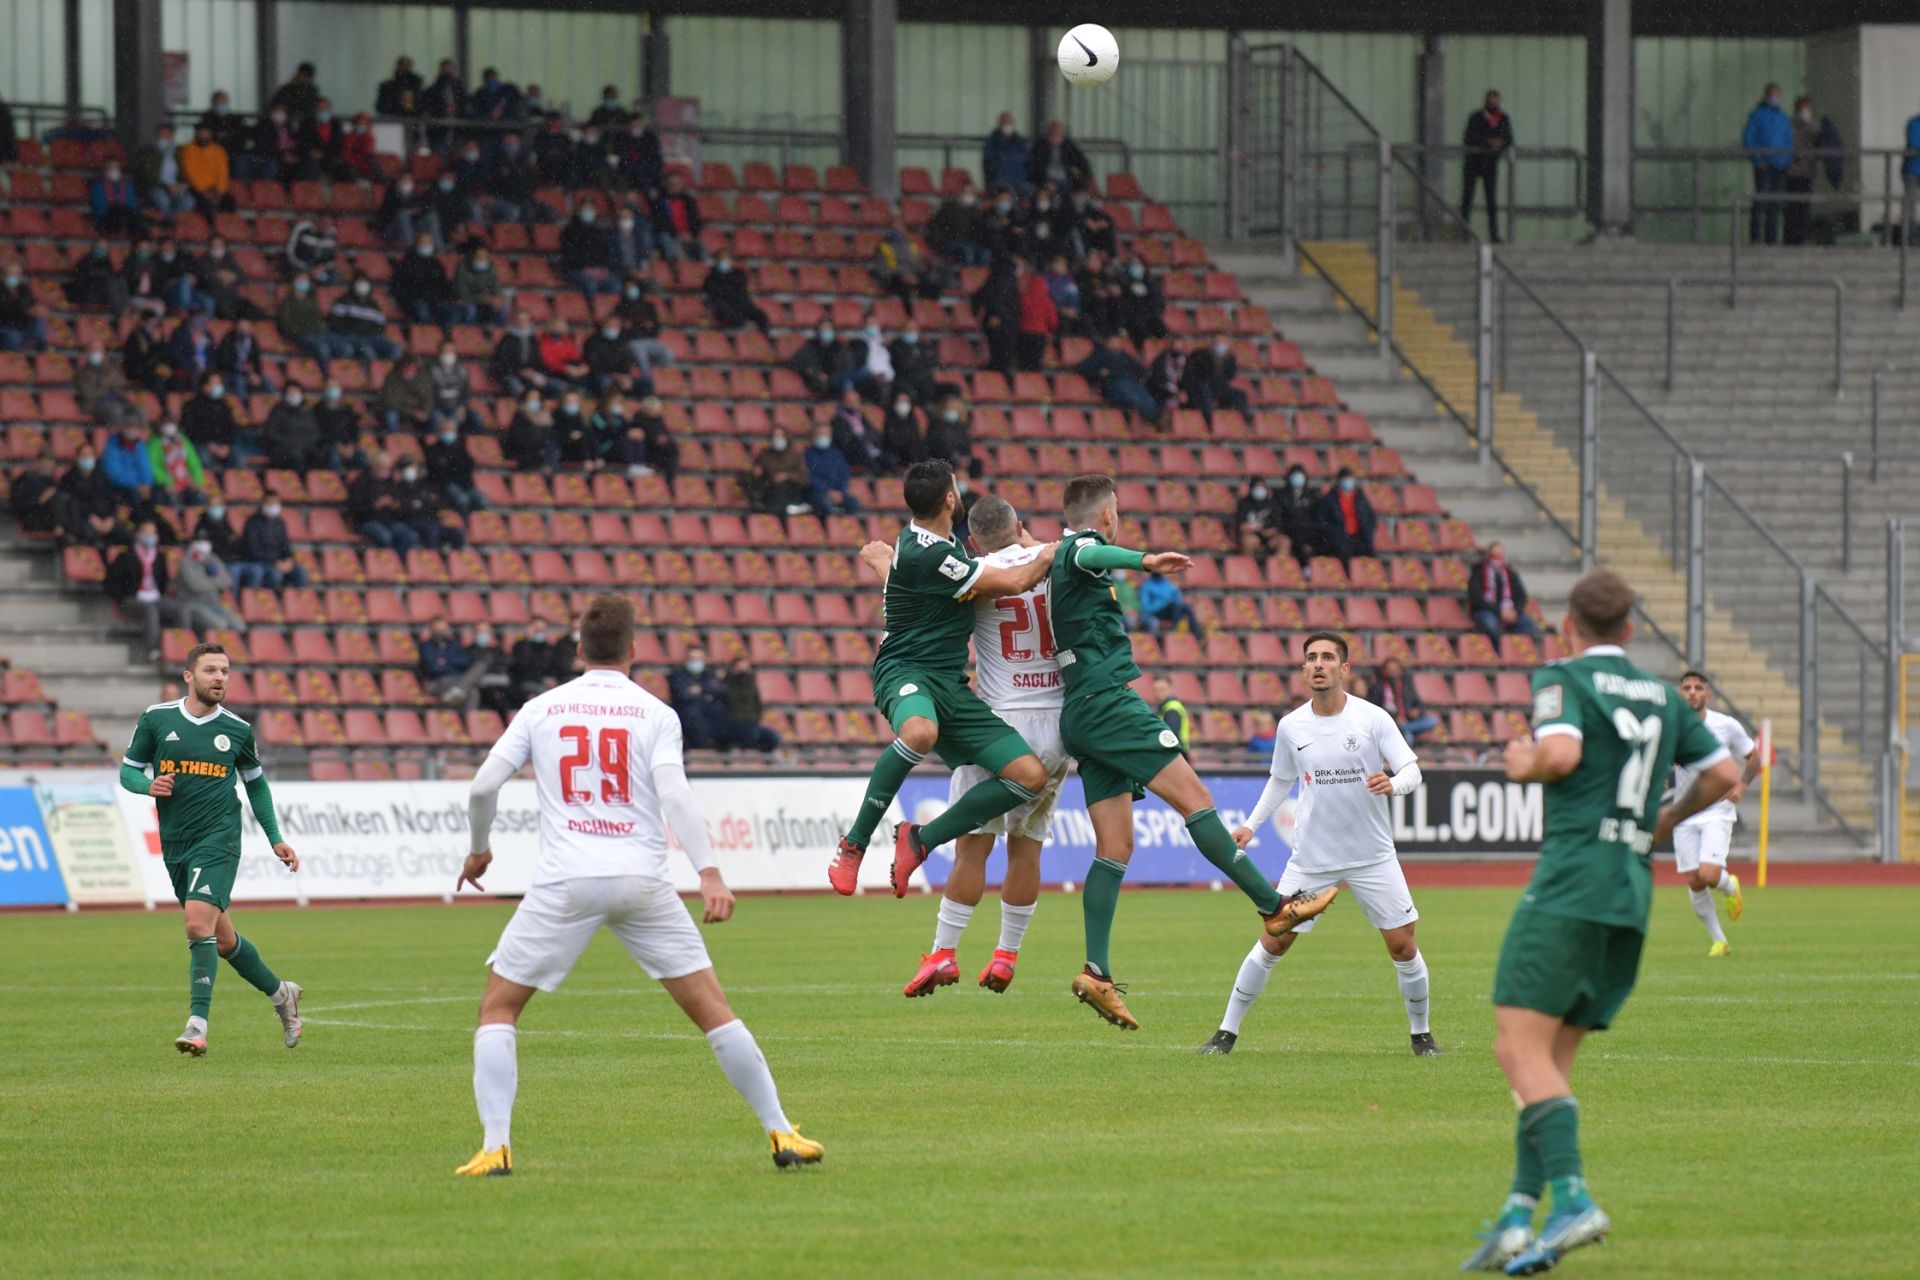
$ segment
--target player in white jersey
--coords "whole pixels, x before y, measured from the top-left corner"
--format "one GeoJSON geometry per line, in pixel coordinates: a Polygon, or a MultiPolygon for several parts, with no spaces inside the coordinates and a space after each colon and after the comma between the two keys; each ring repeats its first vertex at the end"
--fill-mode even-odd
{"type": "MultiPolygon", "coordinates": [[[[1299,779],[1293,852],[1277,886],[1282,896],[1344,884],[1383,938],[1396,969],[1415,1055],[1440,1054],[1429,1027],[1429,977],[1414,934],[1418,916],[1393,844],[1389,796],[1412,793],[1422,782],[1417,759],[1390,715],[1377,706],[1343,691],[1350,670],[1347,640],[1333,633],[1317,632],[1306,638],[1302,670],[1313,697],[1278,722],[1270,779],[1246,825],[1232,833],[1243,849],[1271,818],[1299,779]]],[[[1233,1049],[1245,1014],[1264,989],[1278,960],[1318,922],[1312,920],[1277,938],[1264,934],[1242,962],[1220,1029],[1200,1050],[1205,1054],[1227,1054],[1233,1049]]]]}
{"type": "Polygon", "coordinates": [[[581,618],[578,647],[585,674],[526,703],[475,776],[470,799],[472,848],[457,886],[479,884],[491,861],[490,834],[500,787],[531,762],[539,800],[539,857],[532,883],[492,953],[474,1044],[474,1093],[484,1133],[482,1150],[455,1173],[468,1177],[511,1174],[510,1123],[517,1083],[516,1022],[536,990],[555,991],[603,925],[705,1034],[724,1074],[760,1118],[779,1168],[820,1161],[822,1145],[799,1135],[782,1110],[775,1083],[751,1033],[733,1013],[717,981],[702,938],[670,882],[666,857],[669,824],[698,873],[705,921],[714,925],[730,919],[735,902],[718,869],[684,769],[681,726],[673,710],[628,678],[634,651],[635,606],[623,595],[594,598],[581,618]]]}
{"type": "MultiPolygon", "coordinates": [[[[1008,860],[1001,890],[1000,941],[977,983],[993,992],[1004,992],[1014,979],[1018,953],[1038,899],[1039,856],[1070,760],[1061,739],[1060,720],[1065,687],[1055,658],[1046,578],[1020,595],[977,601],[974,637],[976,691],[982,700],[1024,738],[1047,770],[1048,784],[1035,798],[956,841],[954,863],[944,886],[932,948],[902,992],[916,998],[958,981],[957,945],[984,893],[986,864],[999,835],[1007,835],[1008,860]]],[[[968,514],[969,542],[988,565],[1012,568],[1031,562],[1043,549],[1024,535],[1017,513],[1004,499],[991,495],[980,498],[968,514]]],[[[950,775],[950,805],[988,775],[976,765],[961,765],[950,775]]],[[[885,581],[893,549],[882,542],[863,549],[862,560],[885,581]]]]}
{"type": "MultiPolygon", "coordinates": [[[[1721,927],[1713,898],[1716,893],[1727,898],[1729,919],[1739,921],[1745,908],[1739,879],[1727,868],[1732,830],[1737,820],[1736,804],[1762,765],[1754,740],[1736,718],[1707,707],[1712,692],[1706,676],[1690,669],[1681,678],[1678,691],[1735,759],[1744,762],[1741,780],[1724,798],[1674,827],[1676,869],[1688,878],[1692,907],[1710,936],[1709,958],[1729,956],[1731,948],[1721,927]]],[[[1676,793],[1685,793],[1698,771],[1675,765],[1673,783],[1676,793]]]]}

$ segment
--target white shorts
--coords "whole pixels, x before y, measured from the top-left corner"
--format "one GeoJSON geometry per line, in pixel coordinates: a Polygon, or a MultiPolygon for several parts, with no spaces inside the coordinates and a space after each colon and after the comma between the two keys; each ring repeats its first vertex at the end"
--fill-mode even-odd
{"type": "Polygon", "coordinates": [[[584,878],[533,886],[522,900],[486,963],[505,980],[551,993],[559,987],[597,931],[605,925],[653,980],[681,977],[712,966],[703,939],[687,909],[669,882],[643,876],[584,878]]]}
{"type": "MultiPolygon", "coordinates": [[[[1283,897],[1302,891],[1312,891],[1343,883],[1374,928],[1385,930],[1412,924],[1419,918],[1400,864],[1395,857],[1381,862],[1360,867],[1311,872],[1299,869],[1297,861],[1290,860],[1276,886],[1283,897]]],[[[1311,932],[1317,918],[1296,927],[1293,933],[1311,932]]]]}
{"type": "MultiPolygon", "coordinates": [[[[1001,718],[1020,734],[1048,771],[1048,785],[1035,799],[991,820],[978,829],[983,833],[999,836],[1009,833],[1043,842],[1050,835],[1051,818],[1057,802],[1059,789],[1068,771],[1071,759],[1062,742],[1059,709],[1000,711],[1001,718]]],[[[964,793],[990,777],[985,770],[975,765],[963,765],[952,771],[948,805],[955,803],[964,793]]]]}
{"type": "Polygon", "coordinates": [[[1677,826],[1674,831],[1675,858],[1676,868],[1682,875],[1696,870],[1703,862],[1724,866],[1728,860],[1733,822],[1725,819],[1711,820],[1677,826]]]}

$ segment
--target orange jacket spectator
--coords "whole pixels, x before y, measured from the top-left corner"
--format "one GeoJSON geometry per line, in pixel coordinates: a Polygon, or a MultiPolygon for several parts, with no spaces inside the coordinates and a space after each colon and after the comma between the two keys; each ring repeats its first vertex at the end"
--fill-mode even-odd
{"type": "Polygon", "coordinates": [[[226,149],[216,142],[197,139],[179,148],[177,157],[182,178],[191,191],[215,200],[228,196],[230,183],[229,158],[226,149]]]}

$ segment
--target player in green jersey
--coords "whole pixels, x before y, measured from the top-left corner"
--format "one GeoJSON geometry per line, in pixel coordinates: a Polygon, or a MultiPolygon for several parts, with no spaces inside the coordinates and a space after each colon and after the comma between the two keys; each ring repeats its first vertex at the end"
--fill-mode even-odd
{"type": "Polygon", "coordinates": [[[1533,736],[1508,743],[1505,769],[1511,781],[1544,783],[1545,825],[1541,854],[1504,940],[1495,973],[1496,1055],[1520,1108],[1516,1134],[1517,1173],[1499,1217],[1461,1268],[1528,1275],[1551,1269],[1567,1251],[1605,1238],[1611,1222],[1587,1194],[1578,1142],[1578,1111],[1568,1077],[1584,1035],[1607,1028],[1633,988],[1651,905],[1651,850],[1683,820],[1721,798],[1740,780],[1728,751],[1672,687],[1632,665],[1622,647],[1632,635],[1633,590],[1617,572],[1596,568],[1574,584],[1562,630],[1577,656],[1539,669],[1533,676],[1533,736]],[[1698,773],[1670,805],[1660,807],[1661,786],[1677,762],[1698,773]],[[1536,1239],[1532,1226],[1539,1198],[1551,1188],[1553,1209],[1536,1239]]]}
{"type": "Polygon", "coordinates": [[[1048,771],[1023,738],[976,696],[966,679],[977,599],[994,599],[1027,591],[1045,578],[1055,550],[1050,543],[1029,565],[993,567],[975,559],[952,534],[959,498],[950,464],[938,459],[910,466],[902,488],[913,519],[899,535],[885,590],[886,632],[871,668],[875,701],[898,735],[872,769],[862,805],[827,870],[832,887],[843,896],[855,892],[859,867],[873,832],[911,770],[936,748],[950,767],[973,763],[990,775],[924,828],[903,822],[897,827],[891,877],[895,897],[904,897],[911,874],[934,849],[1035,798],[1048,785],[1048,771]]]}
{"type": "Polygon", "coordinates": [[[1049,590],[1057,659],[1066,685],[1060,732],[1066,749],[1077,760],[1097,851],[1082,888],[1087,960],[1071,991],[1108,1021],[1131,1030],[1139,1025],[1124,1003],[1109,966],[1110,935],[1122,880],[1133,848],[1132,804],[1148,790],[1176,809],[1201,853],[1253,901],[1271,935],[1281,936],[1325,910],[1339,890],[1337,886],[1283,898],[1236,843],[1215,810],[1211,794],[1181,750],[1179,739],[1129,685],[1141,676],[1108,574],[1117,568],[1177,575],[1192,565],[1187,555],[1171,552],[1145,554],[1112,545],[1120,526],[1114,482],[1106,475],[1082,475],[1068,482],[1063,500],[1067,531],[1053,560],[1049,590]]]}
{"type": "Polygon", "coordinates": [[[276,856],[291,871],[298,871],[299,857],[281,837],[252,726],[223,706],[230,670],[229,659],[221,645],[206,643],[189,649],[183,676],[187,692],[182,699],[149,707],[138,719],[119,774],[123,788],[156,799],[163,859],[184,912],[190,957],[190,1012],[186,1028],[174,1044],[181,1053],[204,1056],[212,990],[220,956],[272,1001],[288,1048],[298,1045],[302,1028],[297,1009],[302,987],[276,977],[250,941],[238,934],[227,912],[241,856],[242,824],[235,775],[245,786],[251,807],[276,856]]]}

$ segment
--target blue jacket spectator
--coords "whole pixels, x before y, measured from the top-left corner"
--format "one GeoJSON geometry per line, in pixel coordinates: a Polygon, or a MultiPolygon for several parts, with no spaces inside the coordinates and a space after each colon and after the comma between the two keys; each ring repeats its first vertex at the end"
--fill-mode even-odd
{"type": "Polygon", "coordinates": [[[1902,168],[1902,175],[1909,179],[1920,179],[1920,115],[1916,115],[1906,123],[1906,154],[1902,168]]]}
{"type": "Polygon", "coordinates": [[[1002,187],[1024,194],[1031,188],[1028,180],[1029,146],[1016,130],[1013,115],[1004,111],[999,117],[995,131],[987,136],[983,144],[982,169],[986,190],[1002,187]]]}
{"type": "Polygon", "coordinates": [[[1102,345],[1089,354],[1075,369],[1109,403],[1149,421],[1155,421],[1160,415],[1160,406],[1145,385],[1146,371],[1134,357],[1122,348],[1122,335],[1116,332],[1108,335],[1102,345]]]}
{"type": "Polygon", "coordinates": [[[284,586],[305,587],[309,581],[305,568],[296,561],[288,529],[278,495],[269,494],[264,505],[247,519],[241,535],[237,561],[231,565],[237,585],[241,587],[262,587],[278,591],[284,586]]]}
{"type": "Polygon", "coordinates": [[[144,426],[130,425],[119,433],[109,438],[100,456],[99,470],[116,489],[131,494],[150,489],[154,482],[144,426]]]}
{"type": "Polygon", "coordinates": [[[1177,584],[1159,573],[1150,573],[1138,589],[1139,612],[1143,628],[1148,634],[1157,636],[1162,626],[1177,628],[1179,623],[1185,622],[1190,632],[1197,637],[1202,633],[1201,625],[1191,605],[1185,601],[1183,592],[1177,584]]]}
{"type": "Polygon", "coordinates": [[[465,673],[473,663],[466,648],[452,633],[447,623],[442,620],[436,622],[428,637],[419,643],[420,676],[429,684],[465,673]]]}
{"type": "Polygon", "coordinates": [[[89,189],[89,206],[95,229],[104,235],[121,234],[136,237],[146,234],[145,221],[140,211],[140,204],[134,183],[123,174],[119,164],[115,162],[108,165],[101,176],[92,182],[89,189]]]}
{"type": "Polygon", "coordinates": [[[726,702],[726,682],[720,674],[707,667],[704,649],[694,646],[689,648],[684,664],[668,674],[670,703],[681,721],[686,747],[728,751],[736,748],[772,751],[778,744],[778,735],[758,724],[740,719],[733,715],[726,702]]]}
{"type": "Polygon", "coordinates": [[[1374,536],[1377,518],[1369,500],[1349,468],[1341,468],[1334,485],[1325,492],[1317,505],[1315,513],[1322,545],[1327,553],[1348,562],[1355,557],[1370,557],[1374,555],[1374,536]]]}
{"type": "Polygon", "coordinates": [[[1792,164],[1793,128],[1791,119],[1781,107],[1781,92],[1778,85],[1768,85],[1762,99],[1749,115],[1743,134],[1742,146],[1748,151],[1752,164],[1756,197],[1750,209],[1750,238],[1752,242],[1772,244],[1780,241],[1783,219],[1782,201],[1774,197],[1785,191],[1788,171],[1792,164]]]}
{"type": "Polygon", "coordinates": [[[859,503],[850,495],[851,473],[846,456],[835,444],[831,423],[816,424],[811,446],[803,454],[810,481],[809,499],[817,515],[850,514],[859,512],[859,503]]]}

